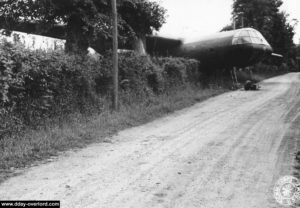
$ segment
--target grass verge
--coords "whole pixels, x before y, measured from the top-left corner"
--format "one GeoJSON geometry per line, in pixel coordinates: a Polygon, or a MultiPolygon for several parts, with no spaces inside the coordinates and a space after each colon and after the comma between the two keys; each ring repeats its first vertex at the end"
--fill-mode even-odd
{"type": "Polygon", "coordinates": [[[59,152],[77,148],[82,148],[89,144],[97,142],[110,142],[109,136],[123,129],[143,124],[157,118],[202,101],[213,96],[220,94],[226,91],[225,89],[201,89],[197,87],[185,87],[172,90],[167,93],[152,97],[142,102],[138,102],[127,105],[122,105],[119,112],[111,112],[108,108],[104,110],[99,114],[87,117],[83,115],[71,115],[68,119],[66,118],[54,124],[49,123],[48,127],[38,130],[26,130],[23,135],[16,135],[9,138],[0,139],[0,182],[14,173],[16,169],[27,167],[47,158],[58,155],[59,152]]]}

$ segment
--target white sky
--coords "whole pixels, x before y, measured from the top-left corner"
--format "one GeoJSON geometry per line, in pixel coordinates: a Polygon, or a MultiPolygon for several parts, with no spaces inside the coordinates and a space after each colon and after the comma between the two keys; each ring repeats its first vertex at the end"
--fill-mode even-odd
{"type": "MultiPolygon", "coordinates": [[[[231,19],[232,4],[233,0],[153,0],[161,3],[160,4],[167,9],[167,22],[161,29],[158,34],[163,36],[175,38],[181,38],[188,42],[193,41],[199,39],[199,37],[209,35],[216,32],[220,31],[223,27],[231,23],[230,17],[231,19]]],[[[290,19],[296,19],[300,20],[300,0],[283,0],[284,5],[280,8],[290,14],[290,19]]],[[[295,43],[299,43],[300,35],[300,22],[296,28],[296,34],[294,40],[295,43]]]]}

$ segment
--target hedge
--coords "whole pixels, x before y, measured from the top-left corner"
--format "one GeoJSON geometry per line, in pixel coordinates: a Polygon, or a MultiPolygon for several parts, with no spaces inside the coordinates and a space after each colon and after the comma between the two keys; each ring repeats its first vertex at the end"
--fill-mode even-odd
{"type": "MultiPolygon", "coordinates": [[[[112,89],[112,70],[111,53],[97,58],[78,55],[70,55],[66,54],[62,51],[32,51],[24,48],[20,45],[13,45],[4,41],[0,41],[0,117],[1,121],[0,128],[0,138],[20,131],[26,126],[36,126],[43,125],[48,118],[53,118],[70,114],[75,112],[84,113],[88,113],[94,110],[100,111],[109,105],[112,89]]],[[[178,58],[152,58],[148,56],[141,56],[131,52],[120,54],[119,61],[120,76],[119,77],[121,101],[124,105],[149,99],[157,94],[167,92],[172,88],[199,83],[200,75],[197,61],[188,59],[178,58]]]]}

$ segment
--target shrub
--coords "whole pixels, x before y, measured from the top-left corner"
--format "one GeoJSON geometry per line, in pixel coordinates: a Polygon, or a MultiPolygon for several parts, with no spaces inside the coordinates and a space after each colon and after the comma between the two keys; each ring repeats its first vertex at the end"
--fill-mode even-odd
{"type": "MultiPolygon", "coordinates": [[[[88,56],[78,55],[68,55],[61,51],[32,51],[25,49],[20,45],[13,45],[3,40],[0,45],[0,119],[5,121],[0,125],[0,136],[8,135],[12,132],[20,131],[25,125],[34,126],[44,125],[47,120],[74,113],[81,113],[86,114],[103,109],[111,95],[112,85],[112,70],[111,53],[97,59],[88,56]]],[[[155,94],[168,91],[175,87],[188,85],[197,83],[199,75],[197,61],[178,58],[164,58],[152,59],[148,56],[142,56],[132,52],[119,54],[119,73],[120,93],[121,103],[130,105],[134,102],[148,102],[155,94]]]]}
{"type": "Polygon", "coordinates": [[[17,121],[20,123],[33,125],[39,123],[48,117],[73,112],[74,110],[83,111],[87,109],[89,104],[95,104],[95,96],[93,88],[93,75],[94,63],[87,58],[66,55],[62,52],[53,52],[35,51],[25,50],[22,46],[10,44],[2,41],[0,51],[0,98],[1,118],[5,115],[6,121],[3,123],[12,123],[8,125],[1,126],[1,130],[8,129],[13,129],[8,126],[14,126],[13,121],[17,121]]]}
{"type": "Polygon", "coordinates": [[[198,61],[191,59],[177,58],[169,57],[165,57],[163,58],[153,58],[153,61],[162,68],[162,74],[164,81],[164,88],[166,89],[179,86],[184,85],[188,83],[194,84],[198,84],[200,79],[200,74],[198,61]]]}

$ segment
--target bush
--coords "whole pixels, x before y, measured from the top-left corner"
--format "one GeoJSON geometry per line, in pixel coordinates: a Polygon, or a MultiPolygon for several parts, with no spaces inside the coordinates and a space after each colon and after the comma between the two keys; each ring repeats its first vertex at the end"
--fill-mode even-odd
{"type": "MultiPolygon", "coordinates": [[[[29,51],[18,45],[13,45],[6,42],[2,42],[0,47],[0,98],[1,118],[5,115],[6,123],[12,123],[12,121],[17,121],[25,125],[36,125],[48,118],[58,115],[66,114],[76,111],[84,111],[88,110],[90,105],[98,104],[93,88],[93,71],[95,64],[87,58],[72,56],[68,56],[61,52],[29,51]]],[[[16,130],[9,127],[15,124],[1,126],[1,131],[16,130]]]]}
{"type": "Polygon", "coordinates": [[[251,80],[255,82],[259,82],[271,77],[276,76],[289,72],[289,68],[290,69],[286,63],[282,63],[279,65],[274,65],[263,63],[259,63],[255,65],[250,67],[247,67],[243,69],[238,71],[237,76],[238,80],[240,83],[244,83],[248,80],[251,80]]]}
{"type": "MultiPolygon", "coordinates": [[[[0,118],[3,122],[0,126],[0,136],[9,135],[14,132],[21,131],[24,126],[36,126],[44,125],[47,120],[75,113],[88,114],[95,111],[101,111],[107,104],[107,99],[111,97],[112,85],[112,70],[111,53],[97,59],[88,56],[72,55],[68,55],[61,51],[32,51],[25,49],[20,45],[13,45],[3,40],[0,44],[0,118]]],[[[120,93],[121,103],[130,105],[134,102],[148,102],[156,94],[169,91],[179,86],[185,86],[198,83],[199,79],[198,62],[194,60],[189,60],[181,58],[162,58],[152,59],[148,56],[141,56],[131,52],[125,53],[119,55],[119,73],[120,93]]]]}
{"type": "Polygon", "coordinates": [[[165,81],[163,82],[164,84],[164,89],[166,89],[183,85],[186,85],[187,83],[194,84],[199,84],[200,79],[199,62],[195,60],[191,59],[177,58],[167,57],[163,57],[165,58],[153,58],[153,61],[162,68],[162,76],[165,81]]]}

